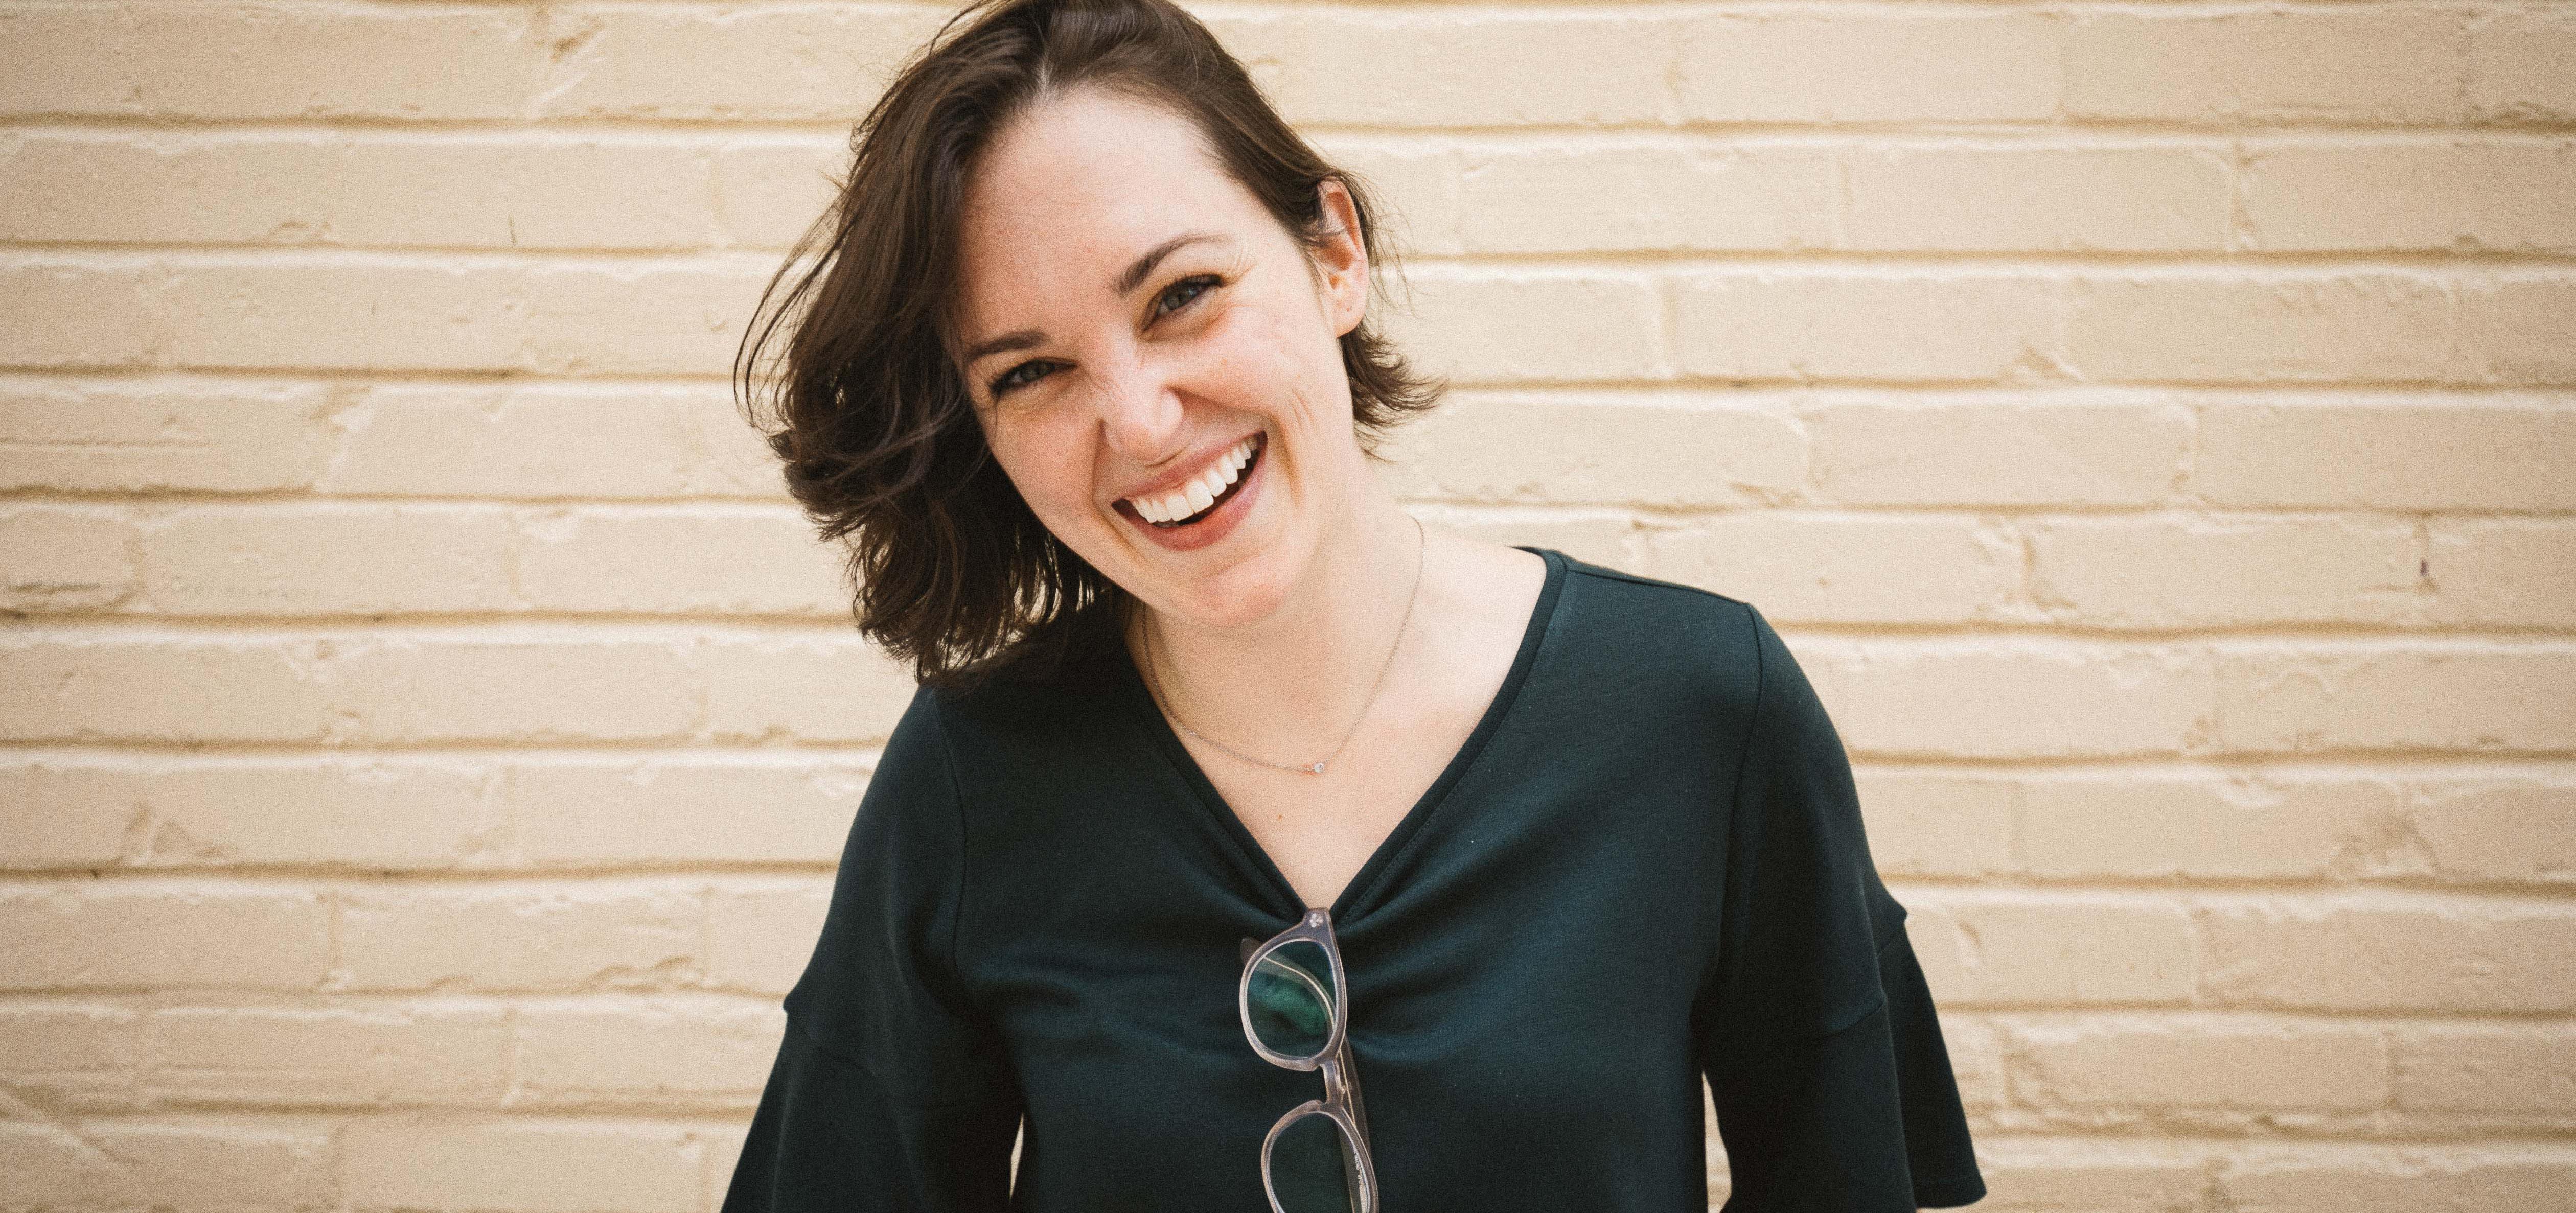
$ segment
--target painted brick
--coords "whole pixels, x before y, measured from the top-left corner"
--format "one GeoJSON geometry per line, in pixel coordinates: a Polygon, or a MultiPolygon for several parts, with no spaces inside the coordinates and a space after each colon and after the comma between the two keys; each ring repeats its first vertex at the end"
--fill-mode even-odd
{"type": "Polygon", "coordinates": [[[2215,518],[2201,515],[2066,518],[2026,525],[2033,597],[2042,609],[2061,621],[2140,628],[2338,623],[2408,623],[2420,618],[2418,563],[2424,552],[2413,523],[2372,517],[2215,518]]]}
{"type": "Polygon", "coordinates": [[[2017,539],[1967,515],[1816,514],[1765,509],[1731,512],[1648,534],[1641,571],[1653,576],[1705,585],[1758,606],[1778,621],[1857,623],[1924,622],[1997,616],[2006,613],[2020,592],[2023,559],[2017,539]]]}
{"type": "Polygon", "coordinates": [[[2324,395],[2286,400],[2212,400],[2199,411],[2199,440],[2191,462],[2189,487],[2212,506],[2232,508],[2576,512],[2576,482],[2562,472],[2576,460],[2576,402],[2513,393],[2458,399],[2411,393],[2385,396],[2324,395]]]}
{"type": "Polygon", "coordinates": [[[782,761],[523,761],[507,767],[500,787],[512,821],[513,854],[518,863],[533,868],[710,864],[834,864],[869,776],[862,768],[800,755],[782,761]]]}
{"type": "Polygon", "coordinates": [[[1403,458],[1389,478],[1402,494],[1467,501],[1656,506],[1756,505],[1794,495],[1803,477],[1806,445],[1792,416],[1779,407],[1746,407],[1721,398],[1665,397],[1643,402],[1611,394],[1460,393],[1397,432],[1403,458]]]}
{"type": "Polygon", "coordinates": [[[2200,998],[2210,1005],[2281,1010],[2386,1014],[2566,1015],[2576,1004],[2576,971],[2562,965],[2518,964],[2517,958],[2546,954],[2560,947],[2576,916],[2550,904],[2354,895],[2246,898],[2194,907],[2191,924],[2200,957],[2200,998]]]}
{"type": "Polygon", "coordinates": [[[129,1203],[181,1211],[321,1206],[333,1200],[333,1145],[329,1126],[312,1116],[262,1120],[156,1115],[73,1120],[53,1118],[0,1121],[0,1173],[9,1175],[11,1200],[56,1205],[104,1205],[129,1203]]]}
{"type": "Polygon", "coordinates": [[[0,986],[15,991],[115,990],[138,987],[312,990],[325,979],[331,965],[330,905],[319,891],[289,886],[192,879],[95,880],[83,879],[14,883],[0,890],[0,986]],[[98,947],[97,940],[124,940],[122,947],[98,947]]]}
{"type": "Polygon", "coordinates": [[[134,602],[139,589],[135,557],[138,539],[135,521],[115,510],[40,506],[0,507],[0,593],[0,606],[20,615],[121,611],[134,602]]]}
{"type": "Polygon", "coordinates": [[[1608,509],[1577,511],[1553,508],[1511,512],[1489,509],[1470,510],[1433,504],[1413,510],[1427,526],[1444,526],[1488,542],[1554,548],[1571,556],[1617,568],[1635,568],[1640,563],[1643,534],[1632,512],[1608,509]]]}
{"type": "Polygon", "coordinates": [[[2201,1021],[2104,1016],[2077,1023],[2038,1024],[2013,1031],[2012,1079],[2015,1090],[2044,1107],[2108,1111],[2181,1108],[2359,1114],[2386,1105],[2392,1088],[2387,1043],[2371,1027],[2234,1020],[2201,1021]]]}
{"type": "Polygon", "coordinates": [[[2067,362],[2086,378],[2124,382],[2215,383],[2316,382],[2438,382],[2460,378],[2455,369],[2456,287],[2440,275],[2368,272],[2275,270],[2271,271],[2182,271],[2121,276],[2088,275],[2071,282],[2064,319],[2067,362]]]}
{"type": "Polygon", "coordinates": [[[11,72],[0,74],[0,113],[15,116],[109,117],[166,121],[296,119],[510,119],[524,116],[547,80],[548,39],[558,22],[545,10],[504,7],[335,9],[302,4],[228,3],[173,5],[150,3],[13,3],[0,13],[0,39],[16,48],[11,72]],[[422,45],[441,48],[436,56],[419,55],[422,45]]]}
{"type": "Polygon", "coordinates": [[[2553,775],[2502,773],[2431,782],[2419,793],[2412,824],[2426,866],[2442,877],[2463,882],[2513,882],[2563,889],[2576,884],[2576,783],[2553,775]]]}
{"type": "Polygon", "coordinates": [[[339,921],[339,985],[349,990],[533,991],[662,990],[692,983],[703,955],[704,898],[684,883],[601,880],[569,883],[515,881],[457,886],[390,884],[349,889],[339,921]]]}
{"type": "Polygon", "coordinates": [[[119,863],[146,820],[143,814],[99,795],[104,790],[95,772],[39,759],[0,765],[0,869],[33,870],[104,867],[119,863]]]}
{"type": "Polygon", "coordinates": [[[43,999],[0,1004],[0,1074],[13,1090],[33,1093],[51,1107],[81,1113],[130,1112],[138,1108],[146,1054],[143,1039],[144,1012],[134,1007],[106,1001],[43,999]]]}
{"type": "Polygon", "coordinates": [[[1656,284],[1642,278],[1570,272],[1465,273],[1448,266],[1416,266],[1408,276],[1412,309],[1389,312],[1380,331],[1410,351],[1417,371],[1444,376],[1460,386],[1521,380],[1586,381],[1654,378],[1667,373],[1656,284]]]}
{"type": "Polygon", "coordinates": [[[497,1105],[510,1089],[508,1012],[498,1006],[424,1001],[334,1006],[276,1007],[213,1004],[156,1008],[146,1022],[151,1055],[148,1086],[154,1100],[168,1103],[296,1107],[359,1107],[425,1104],[497,1105]]]}
{"type": "Polygon", "coordinates": [[[2014,779],[1967,772],[1855,763],[1854,773],[1873,859],[1883,878],[1893,881],[1912,877],[1966,879],[2005,876],[2016,871],[2014,806],[2019,795],[2014,779]]]}
{"type": "Polygon", "coordinates": [[[505,508],[481,504],[411,506],[376,502],[317,502],[308,504],[182,507],[143,520],[133,545],[140,563],[141,598],[155,614],[228,616],[275,615],[291,616],[512,611],[523,603],[512,579],[513,518],[505,508]],[[399,562],[383,559],[394,550],[405,554],[399,562]]]}
{"type": "Polygon", "coordinates": [[[955,6],[884,3],[730,6],[691,3],[666,5],[579,4],[541,11],[551,44],[545,91],[533,100],[533,113],[551,119],[642,119],[677,122],[828,121],[845,127],[865,115],[900,58],[933,33],[955,6]]]}
{"type": "Polygon", "coordinates": [[[2576,208],[2565,204],[2576,195],[2576,141],[2409,136],[2333,142],[2262,142],[2248,145],[2242,177],[2243,202],[2251,247],[2268,251],[2442,251],[2562,254],[2576,249],[2576,208]]]}
{"type": "Polygon", "coordinates": [[[2203,143],[2071,147],[2033,141],[2001,144],[1942,141],[1849,150],[1840,156],[1847,195],[1840,248],[1894,252],[2217,252],[2229,246],[2230,170],[2225,150],[2203,143]]]}
{"type": "Polygon", "coordinates": [[[2467,60],[2467,27],[2457,11],[2375,6],[2319,6],[2280,11],[2095,11],[2074,17],[2066,34],[2064,114],[2082,119],[2162,119],[2196,123],[2331,121],[2429,124],[2461,121],[2467,116],[2461,100],[2467,60]]]}
{"type": "Polygon", "coordinates": [[[607,373],[724,376],[758,294],[760,273],[752,262],[716,255],[647,260],[448,255],[308,250],[0,263],[0,288],[18,305],[0,313],[12,334],[0,357],[20,367],[153,367],[220,370],[509,371],[573,375],[607,373]]]}
{"type": "Polygon", "coordinates": [[[402,1113],[370,1117],[347,1123],[338,1133],[337,1174],[342,1199],[363,1208],[459,1207],[508,1213],[579,1213],[607,1207],[649,1213],[696,1213],[700,1208],[700,1141],[687,1125],[650,1119],[479,1117],[445,1113],[402,1113]]]}
{"type": "Polygon", "coordinates": [[[2210,656],[2194,647],[2038,638],[2016,641],[1807,638],[1783,633],[1853,755],[1918,758],[2095,758],[2179,755],[2208,747],[2217,686],[2210,656]]]}
{"type": "Polygon", "coordinates": [[[1399,8],[1341,5],[1210,10],[1202,17],[1286,119],[1295,124],[1444,126],[1628,124],[1663,120],[1671,112],[1666,82],[1677,69],[1670,49],[1676,36],[1675,24],[1648,9],[1558,10],[1399,8]]]}
{"type": "Polygon", "coordinates": [[[2565,122],[2576,118],[2576,81],[2565,68],[2576,53],[2576,15],[2554,6],[2499,6],[2477,14],[2469,28],[2466,90],[2474,119],[2490,122],[2565,122]]]}
{"type": "Polygon", "coordinates": [[[878,742],[887,736],[913,697],[915,686],[911,674],[874,646],[839,630],[727,636],[699,645],[693,656],[704,690],[705,729],[710,737],[731,743],[765,742],[781,738],[848,743],[878,742]]]}
{"type": "MultiPolygon", "coordinates": [[[[1192,3],[1323,155],[1364,175],[1382,208],[1375,323],[1453,398],[1392,441],[1386,487],[1427,523],[1490,542],[1534,545],[1755,602],[1783,628],[1850,749],[1872,844],[1934,991],[1994,1202],[2029,1210],[2554,1208],[2573,1205],[2564,895],[2576,885],[2574,478],[2576,16],[2550,4],[1402,6],[1192,3]]],[[[0,1081],[40,1116],[0,1121],[7,1200],[33,1208],[711,1210],[720,1204],[874,758],[912,682],[848,627],[848,595],[727,377],[758,296],[830,203],[854,123],[951,6],[894,2],[425,5],[0,1],[0,492],[0,602],[20,625],[0,637],[0,936],[0,1081]]],[[[1714,1120],[1705,1123],[1711,1208],[1731,1194],[1714,1120]]]]}
{"type": "Polygon", "coordinates": [[[1974,899],[1917,897],[1908,904],[1907,931],[1937,1000],[1944,1007],[2041,1004],[2084,1007],[2181,1006],[2193,1000],[2198,960],[2187,907],[2131,894],[2080,894],[2070,893],[1974,899]]]}
{"type": "Polygon", "coordinates": [[[2423,873],[2422,850],[2410,831],[2407,791],[2395,778],[2358,775],[2298,781],[2183,770],[2151,778],[2141,773],[2030,780],[2020,791],[2015,834],[2024,868],[2034,877],[2066,881],[2334,880],[2423,873]]]}
{"type": "Polygon", "coordinates": [[[2475,753],[2552,752],[2576,749],[2576,700],[2565,692],[2576,677],[2576,650],[2552,643],[2451,641],[2393,644],[2362,642],[2307,645],[2248,643],[2218,653],[2215,668],[2217,701],[2215,740],[2230,750],[2248,752],[2323,753],[2342,751],[2449,749],[2475,753]]]}
{"type": "Polygon", "coordinates": [[[1841,390],[1816,392],[1800,415],[1813,446],[1814,498],[1856,506],[1982,506],[2057,508],[2155,505],[2172,499],[2186,467],[2194,432],[2192,410],[2171,396],[2133,392],[2075,395],[2047,389],[2012,392],[1972,390],[1893,393],[1841,390]]]}
{"type": "Polygon", "coordinates": [[[2543,269],[2530,271],[2496,271],[2462,281],[2459,313],[2461,378],[2480,385],[2511,386],[2531,385],[2576,386],[2576,276],[2543,269]]]}
{"type": "Polygon", "coordinates": [[[26,136],[17,143],[0,186],[0,223],[21,239],[53,242],[505,249],[692,249],[714,245],[714,145],[666,136],[409,134],[397,137],[320,133],[170,136],[139,142],[127,134],[103,130],[26,136]]]}
{"type": "Polygon", "coordinates": [[[782,134],[771,136],[744,136],[725,140],[712,151],[714,222],[724,245],[785,251],[827,212],[835,196],[834,184],[847,177],[852,157],[843,137],[782,134]]]}
{"type": "Polygon", "coordinates": [[[2391,1051],[2395,1066],[2394,1106],[2413,1113],[2546,1117],[2564,1117],[2576,1111],[2576,1033],[2563,1024],[2461,1023],[2400,1027],[2391,1033],[2391,1051]]]}
{"type": "Polygon", "coordinates": [[[1843,11],[1717,12],[1687,20],[1678,40],[1678,106],[1686,120],[1709,122],[1969,122],[2044,121],[2055,117],[2064,80],[2067,21],[2057,13],[2002,10],[1905,13],[1892,6],[1843,11]]]}
{"type": "MultiPolygon", "coordinates": [[[[829,904],[833,880],[825,876],[728,881],[711,889],[708,901],[710,952],[702,985],[708,988],[782,998],[799,979],[812,956],[829,904]]],[[[846,835],[849,823],[845,816],[839,828],[846,835]]]]}
{"type": "Polygon", "coordinates": [[[1738,380],[1837,380],[2019,382],[2059,378],[2064,367],[2060,331],[2064,283],[2024,272],[1969,273],[1928,269],[1754,270],[1679,275],[1670,283],[1678,367],[1683,374],[1738,380]],[[1951,322],[1960,312],[1978,315],[1974,327],[1951,322]]]}
{"type": "Polygon", "coordinates": [[[2213,1171],[2224,1163],[2228,1146],[2132,1137],[2122,1139],[2053,1134],[2028,1138],[2000,1138],[1992,1148],[1979,1139],[1980,1166],[1991,1192],[2009,1192],[2039,1208],[2098,1208],[2140,1202],[2156,1208],[2192,1209],[2202,1203],[2213,1171]]]}
{"type": "Polygon", "coordinates": [[[336,395],[327,384],[281,381],[262,383],[177,376],[88,380],[0,375],[0,489],[103,493],[196,492],[285,492],[315,487],[329,456],[329,423],[336,395]]]}
{"type": "Polygon", "coordinates": [[[2513,627],[2576,630],[2576,527],[2564,518],[2431,520],[2425,568],[2434,596],[2425,608],[2428,622],[2461,627],[2513,627]]]}
{"type": "Polygon", "coordinates": [[[2290,1213],[2326,1213],[2329,1209],[2374,1213],[2420,1207],[2425,1200],[2472,1199],[2483,1206],[2524,1209],[2563,1207],[2576,1195],[2576,1163],[2544,1153],[2453,1148],[2427,1154],[2408,1149],[2346,1147],[2298,1152],[2270,1148],[2233,1160],[2215,1176],[2213,1199],[2237,1206],[2257,1205],[2290,1213]]]}
{"type": "Polygon", "coordinates": [[[769,505],[723,506],[700,504],[675,507],[638,505],[520,512],[514,517],[509,568],[521,602],[536,610],[587,614],[686,613],[762,616],[846,616],[850,607],[841,554],[816,544],[810,524],[796,511],[769,505]],[[653,571],[649,580],[636,577],[638,568],[653,571]]]}
{"type": "Polygon", "coordinates": [[[739,401],[719,384],[555,381],[487,385],[454,381],[394,382],[365,386],[334,417],[329,466],[312,487],[331,494],[456,497],[641,499],[748,497],[787,501],[777,464],[739,410],[739,401]]]}
{"type": "Polygon", "coordinates": [[[296,757],[31,760],[0,766],[0,818],[24,820],[26,830],[0,830],[11,849],[6,866],[42,869],[87,867],[190,868],[272,867],[467,870],[499,866],[507,861],[508,825],[492,787],[501,777],[484,762],[437,756],[296,757]]]}
{"type": "Polygon", "coordinates": [[[409,635],[379,628],[343,633],[244,633],[225,640],[140,635],[24,634],[0,644],[12,676],[0,685],[0,718],[10,737],[23,740],[220,740],[319,743],[325,742],[526,739],[678,739],[699,727],[703,682],[689,672],[686,655],[670,639],[543,629],[516,638],[488,633],[461,635],[434,628],[409,635]]]}
{"type": "Polygon", "coordinates": [[[729,1107],[744,1111],[756,1103],[780,1045],[786,1017],[777,1006],[695,998],[629,998],[614,1002],[547,1002],[519,1009],[512,1034],[519,1105],[576,1108],[608,1103],[624,1106],[729,1107]]]}
{"type": "Polygon", "coordinates": [[[1829,248],[1836,246],[1837,171],[1833,154],[1818,148],[1689,144],[1620,140],[1602,135],[1571,144],[1514,144],[1492,149],[1466,148],[1458,187],[1462,246],[1472,253],[1676,252],[1829,248]]]}

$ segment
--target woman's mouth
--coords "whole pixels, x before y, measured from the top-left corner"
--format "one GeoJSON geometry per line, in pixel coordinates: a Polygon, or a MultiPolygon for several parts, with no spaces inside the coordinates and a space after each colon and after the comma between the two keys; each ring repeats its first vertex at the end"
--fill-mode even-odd
{"type": "MultiPolygon", "coordinates": [[[[1266,431],[1249,436],[1249,448],[1233,480],[1211,496],[1204,507],[1178,518],[1160,522],[1148,520],[1132,499],[1121,499],[1115,503],[1116,512],[1151,537],[1158,545],[1175,550],[1192,550],[1222,538],[1249,509],[1257,475],[1262,470],[1267,446],[1266,431]]],[[[1155,508],[1159,511],[1187,508],[1189,498],[1185,495],[1167,494],[1155,508]]]]}

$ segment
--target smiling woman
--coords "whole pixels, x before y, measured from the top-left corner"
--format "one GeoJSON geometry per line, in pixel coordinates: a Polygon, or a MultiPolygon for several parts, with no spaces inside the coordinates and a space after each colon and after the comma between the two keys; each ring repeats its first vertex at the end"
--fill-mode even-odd
{"type": "Polygon", "coordinates": [[[851,180],[817,235],[825,248],[760,337],[786,336],[773,441],[795,495],[852,553],[860,628],[914,661],[921,685],[886,742],[851,826],[819,941],[784,1003],[788,1024],[726,1196],[724,1213],[1028,1210],[1351,1212],[1532,1209],[1689,1213],[1706,1208],[1703,1097],[1713,1099],[1730,1160],[1730,1213],[1849,1212],[1969,1203],[1984,1192],[1932,1005],[1897,903],[1873,871],[1843,747],[1793,657],[1751,605],[1690,587],[1420,525],[1377,475],[1379,436],[1436,397],[1365,322],[1381,250],[1360,181],[1315,157],[1200,24],[1166,0],[1001,0],[909,63],[862,126],[851,180]]]}
{"type": "Polygon", "coordinates": [[[1194,122],[1164,105],[1085,87],[1021,116],[984,151],[960,219],[963,266],[953,330],[969,335],[961,363],[976,386],[984,437],[1039,522],[1086,563],[1153,608],[1186,621],[1223,626],[1264,617],[1338,532],[1360,533],[1395,509],[1374,487],[1357,441],[1339,337],[1358,324],[1367,301],[1368,262],[1347,185],[1328,175],[1314,183],[1326,234],[1304,246],[1229,174],[1194,122]]]}
{"type": "MultiPolygon", "coordinates": [[[[1285,581],[1315,554],[1314,509],[1354,510],[1349,501],[1313,499],[1374,461],[1387,431],[1437,402],[1440,384],[1418,376],[1363,316],[1379,268],[1391,263],[1368,188],[1358,176],[1326,162],[1272,110],[1240,66],[1190,15],[1167,3],[992,3],[966,7],[886,90],[857,130],[846,185],[769,285],[736,367],[752,416],[784,463],[786,484],[826,538],[847,548],[857,626],[926,682],[961,689],[1007,669],[1041,672],[1063,657],[1074,610],[1134,593],[1203,618],[1240,618],[1245,585],[1285,581]],[[1186,496],[1216,457],[1258,431],[1273,439],[1269,491],[1307,498],[1278,521],[1301,527],[1258,560],[1217,579],[1150,562],[1210,547],[1234,516],[1151,529],[1131,501],[1186,496]]],[[[1410,530],[1373,565],[1412,567],[1410,530]]],[[[1237,515],[1257,507],[1247,484],[1237,515]]]]}

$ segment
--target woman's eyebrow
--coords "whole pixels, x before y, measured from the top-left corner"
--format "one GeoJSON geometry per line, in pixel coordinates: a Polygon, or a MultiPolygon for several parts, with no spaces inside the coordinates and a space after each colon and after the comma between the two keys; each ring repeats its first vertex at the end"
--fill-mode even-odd
{"type": "MultiPolygon", "coordinates": [[[[1189,232],[1168,239],[1141,255],[1116,277],[1112,284],[1114,294],[1121,297],[1131,294],[1148,276],[1162,259],[1181,248],[1199,242],[1225,243],[1225,237],[1213,233],[1189,232]]],[[[968,369],[992,354],[1031,348],[1044,342],[1046,336],[1036,329],[1020,329],[996,337],[969,348],[962,365],[968,369]]]]}

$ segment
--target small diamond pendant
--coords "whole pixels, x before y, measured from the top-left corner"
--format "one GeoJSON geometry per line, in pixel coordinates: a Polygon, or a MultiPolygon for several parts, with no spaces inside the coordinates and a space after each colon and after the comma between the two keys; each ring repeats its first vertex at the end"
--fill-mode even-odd
{"type": "Polygon", "coordinates": [[[1315,773],[1322,773],[1325,769],[1325,764],[1319,761],[1311,767],[1311,771],[1315,773]]]}

